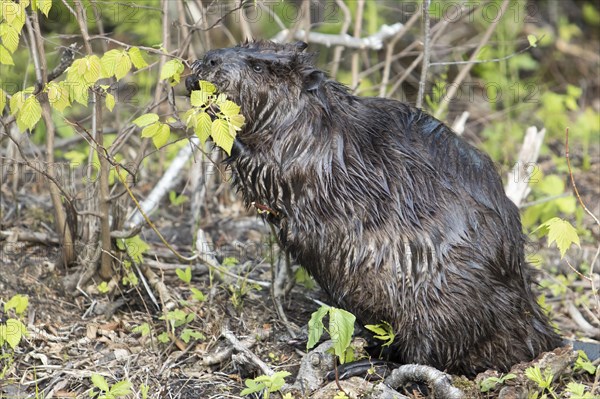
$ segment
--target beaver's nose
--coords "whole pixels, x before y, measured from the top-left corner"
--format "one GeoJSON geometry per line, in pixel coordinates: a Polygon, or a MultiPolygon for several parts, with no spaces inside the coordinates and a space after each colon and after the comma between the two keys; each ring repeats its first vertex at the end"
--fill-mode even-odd
{"type": "Polygon", "coordinates": [[[208,67],[215,67],[219,65],[222,61],[222,54],[219,53],[214,51],[210,51],[204,56],[203,63],[204,65],[208,67]]]}

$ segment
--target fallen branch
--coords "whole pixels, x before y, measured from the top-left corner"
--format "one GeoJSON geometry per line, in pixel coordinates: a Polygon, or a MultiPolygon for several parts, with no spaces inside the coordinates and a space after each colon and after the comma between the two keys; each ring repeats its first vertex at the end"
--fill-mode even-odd
{"type": "Polygon", "coordinates": [[[527,129],[519,155],[517,162],[509,174],[505,188],[506,195],[517,207],[521,207],[524,200],[530,192],[531,188],[529,184],[531,172],[527,169],[537,161],[539,153],[545,134],[545,129],[538,130],[534,125],[527,129]]]}
{"type": "Polygon", "coordinates": [[[464,393],[459,389],[451,385],[451,379],[449,375],[430,366],[410,364],[400,366],[400,367],[392,371],[391,375],[385,379],[385,384],[395,389],[403,385],[408,382],[417,381],[427,383],[433,392],[432,397],[450,399],[460,399],[464,397],[464,393]]]}

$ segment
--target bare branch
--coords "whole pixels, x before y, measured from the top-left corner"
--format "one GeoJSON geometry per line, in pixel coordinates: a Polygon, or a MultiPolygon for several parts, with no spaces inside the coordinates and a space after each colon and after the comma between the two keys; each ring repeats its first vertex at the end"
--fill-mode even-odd
{"type": "MultiPolygon", "coordinates": [[[[453,82],[449,87],[448,93],[441,99],[439,107],[433,117],[439,118],[446,109],[451,99],[455,95],[458,88],[469,72],[474,64],[469,63],[461,70],[453,82]]],[[[468,61],[474,61],[478,56],[480,51],[489,41],[499,22],[502,18],[501,17],[495,19],[490,25],[484,34],[477,47],[468,61]]],[[[504,15],[509,4],[509,0],[503,0],[499,15],[504,16],[504,15]]]]}
{"type": "Polygon", "coordinates": [[[424,45],[423,59],[417,99],[416,104],[416,108],[422,108],[422,104],[425,88],[425,83],[427,76],[427,72],[429,67],[430,51],[430,14],[429,12],[430,0],[425,0],[423,3],[423,19],[424,45]]]}
{"type": "MultiPolygon", "coordinates": [[[[361,49],[380,50],[383,48],[383,42],[396,34],[405,27],[402,23],[398,23],[391,25],[383,25],[376,34],[363,38],[356,38],[345,34],[341,35],[326,34],[314,32],[307,33],[303,30],[296,31],[292,38],[295,40],[301,40],[306,39],[311,43],[316,43],[324,45],[328,47],[335,46],[343,46],[347,48],[361,49]]],[[[271,39],[276,42],[282,42],[287,36],[290,30],[283,30],[271,39]]]]}

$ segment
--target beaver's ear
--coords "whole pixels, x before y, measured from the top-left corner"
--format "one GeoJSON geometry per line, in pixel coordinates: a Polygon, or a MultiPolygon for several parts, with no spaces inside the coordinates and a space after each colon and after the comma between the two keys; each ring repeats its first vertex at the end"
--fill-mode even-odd
{"type": "Polygon", "coordinates": [[[326,76],[323,72],[319,70],[315,69],[308,71],[304,74],[304,89],[308,91],[314,91],[319,89],[326,76]]]}
{"type": "Polygon", "coordinates": [[[304,51],[308,46],[307,42],[299,41],[294,44],[294,45],[297,51],[300,52],[304,51]]]}

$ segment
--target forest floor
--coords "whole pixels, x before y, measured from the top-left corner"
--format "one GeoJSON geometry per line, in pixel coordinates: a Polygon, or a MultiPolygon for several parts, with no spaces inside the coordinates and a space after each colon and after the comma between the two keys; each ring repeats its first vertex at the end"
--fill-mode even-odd
{"type": "MultiPolygon", "coordinates": [[[[236,351],[222,333],[228,330],[274,371],[289,370],[291,382],[297,373],[305,349],[288,334],[288,327],[305,328],[310,316],[319,306],[315,300],[329,301],[319,288],[297,284],[282,304],[289,321],[288,326],[278,318],[270,293],[271,260],[276,258],[277,249],[269,245],[269,228],[238,202],[213,209],[211,220],[201,227],[213,243],[216,257],[226,270],[211,270],[200,262],[181,263],[148,228],[140,235],[150,246],[136,272],[141,283],[133,287],[120,285],[117,278],[108,285],[109,294],[99,292],[100,280],[94,279],[75,290],[64,289],[86,264],[67,269],[59,261],[59,249],[52,231],[52,211],[42,187],[30,187],[33,194],[19,196],[18,202],[9,190],[2,191],[5,203],[19,210],[5,215],[0,225],[0,298],[4,303],[17,294],[28,296],[29,305],[22,319],[29,332],[13,352],[3,347],[0,357],[0,399],[35,398],[86,398],[92,390],[99,392],[92,382],[93,374],[101,375],[112,386],[120,381],[130,381],[134,398],[238,398],[246,380],[262,373],[236,351]],[[191,265],[192,281],[187,283],[175,273],[191,265]],[[163,311],[178,325],[173,331],[167,327],[163,311]],[[204,297],[201,301],[191,288],[200,290],[204,297]]],[[[544,242],[535,242],[535,250],[543,253],[545,266],[538,276],[554,322],[565,337],[585,337],[598,339],[598,297],[593,295],[591,283],[571,270],[555,248],[547,249],[544,242]]],[[[173,206],[166,204],[152,217],[168,242],[183,254],[191,255],[196,233],[190,226],[187,205],[173,206]]],[[[566,367],[551,386],[556,397],[573,397],[565,391],[567,384],[575,382],[583,385],[588,398],[600,398],[600,372],[590,373],[575,367],[566,367]]],[[[600,194],[600,163],[596,156],[589,171],[578,177],[585,202],[597,213],[600,194]]],[[[590,218],[585,221],[592,233],[568,259],[573,266],[593,259],[599,239],[598,227],[590,218]]],[[[482,394],[476,385],[467,389],[468,397],[497,398],[500,388],[482,394]]],[[[0,321],[4,322],[15,313],[0,308],[0,321]]],[[[598,288],[600,273],[597,269],[592,277],[598,288]]],[[[506,385],[527,383],[507,380],[506,385]]],[[[420,398],[418,393],[408,397],[420,398]]]]}

